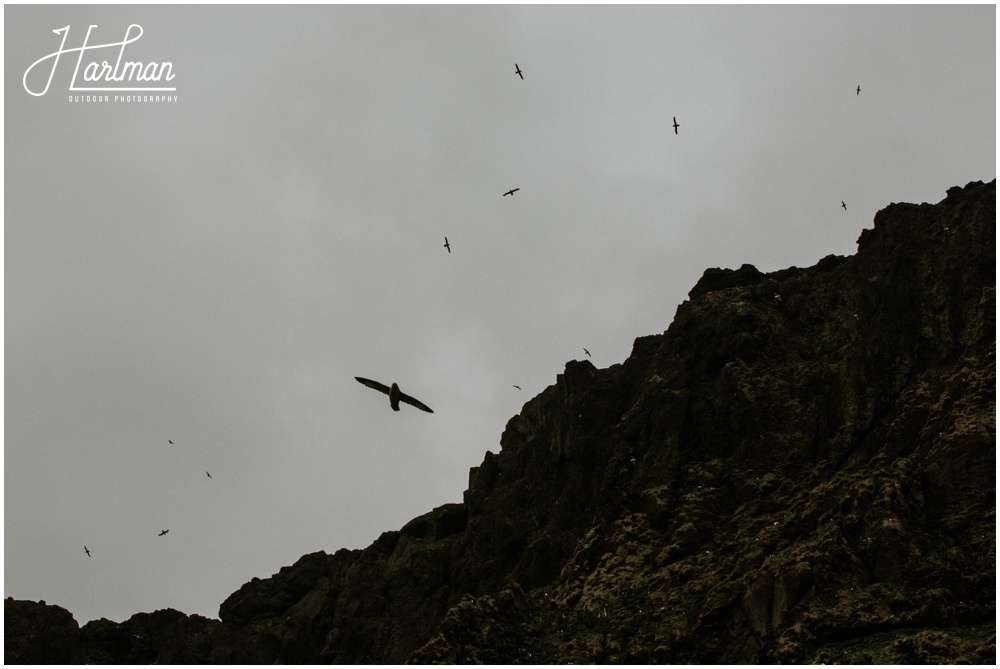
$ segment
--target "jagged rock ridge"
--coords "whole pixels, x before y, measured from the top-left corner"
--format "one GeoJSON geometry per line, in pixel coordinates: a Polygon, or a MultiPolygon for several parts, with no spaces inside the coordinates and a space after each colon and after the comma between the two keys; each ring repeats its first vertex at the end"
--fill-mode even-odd
{"type": "Polygon", "coordinates": [[[9,662],[331,663],[468,662],[513,663],[995,662],[995,181],[951,189],[938,205],[893,204],[876,214],[874,229],[863,231],[854,257],[827,257],[812,267],[763,274],[752,267],[706,271],[664,334],[638,338],[627,361],[599,371],[589,361],[568,363],[563,374],[507,423],[498,452],[472,470],[464,503],[441,506],[360,550],[310,554],[268,579],[253,579],[221,604],[219,621],[168,610],[134,616],[126,622],[94,621],[80,628],[66,610],[41,603],[5,600],[5,661],[9,662]]]}

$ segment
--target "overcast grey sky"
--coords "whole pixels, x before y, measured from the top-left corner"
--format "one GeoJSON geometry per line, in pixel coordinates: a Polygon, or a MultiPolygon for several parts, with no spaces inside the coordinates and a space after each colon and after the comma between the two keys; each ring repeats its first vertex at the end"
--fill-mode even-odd
{"type": "MultiPolygon", "coordinates": [[[[664,331],[704,269],[752,263],[764,272],[855,252],[857,236],[889,202],[940,202],[948,187],[996,177],[995,5],[978,6],[798,7],[416,7],[5,7],[5,531],[4,595],[64,605],[82,622],[169,607],[214,618],[223,599],[253,577],[266,577],[311,551],[361,547],[439,504],[461,501],[469,473],[498,442],[506,421],[588,347],[598,368],[624,361],[636,337],[664,331]],[[59,49],[58,28],[70,25],[65,48],[79,47],[92,23],[91,44],[121,42],[132,23],[144,29],[123,59],[173,64],[176,103],[72,103],[69,88],[78,53],[63,54],[45,96],[29,96],[21,79],[31,63],[59,49]],[[390,411],[388,398],[355,382],[355,376],[393,382],[434,409],[390,411]]],[[[34,69],[28,86],[41,90],[52,60],[34,69]]],[[[83,57],[115,62],[117,48],[83,57]]]]}

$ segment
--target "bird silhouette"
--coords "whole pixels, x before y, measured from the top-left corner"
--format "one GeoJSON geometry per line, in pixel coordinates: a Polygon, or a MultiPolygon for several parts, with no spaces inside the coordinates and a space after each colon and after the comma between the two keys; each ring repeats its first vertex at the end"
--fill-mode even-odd
{"type": "Polygon", "coordinates": [[[583,349],[585,353],[588,357],[592,357],[588,349],[584,348],[583,349]]]}
{"type": "Polygon", "coordinates": [[[166,535],[169,531],[169,529],[165,530],[162,530],[158,535],[158,536],[162,536],[166,535]]]}
{"type": "Polygon", "coordinates": [[[84,545],[84,550],[87,556],[90,557],[91,557],[91,555],[89,549],[85,546],[84,545]]]}
{"type": "Polygon", "coordinates": [[[848,210],[847,209],[846,205],[843,200],[842,202],[842,206],[844,210],[848,210]]]}
{"type": "Polygon", "coordinates": [[[170,444],[174,444],[174,442],[173,441],[168,439],[168,443],[170,444]]]}
{"type": "Polygon", "coordinates": [[[394,382],[390,388],[378,382],[360,377],[355,377],[356,380],[364,385],[389,395],[390,403],[391,408],[395,411],[399,411],[399,404],[401,401],[429,413],[433,413],[433,410],[418,400],[401,392],[397,383],[394,382]]]}
{"type": "Polygon", "coordinates": [[[213,478],[209,472],[205,471],[206,474],[209,479],[213,478]]]}
{"type": "Polygon", "coordinates": [[[517,390],[521,390],[521,387],[515,384],[514,383],[513,387],[519,389],[517,390]]]}
{"type": "Polygon", "coordinates": [[[523,75],[518,65],[515,63],[516,73],[523,81],[523,75]]]}
{"type": "Polygon", "coordinates": [[[857,88],[856,95],[859,95],[860,93],[860,85],[858,85],[857,88]]]}
{"type": "Polygon", "coordinates": [[[675,136],[676,134],[677,136],[678,132],[679,125],[676,120],[676,117],[673,117],[673,127],[675,131],[675,136]]]}
{"type": "Polygon", "coordinates": [[[514,188],[503,194],[504,196],[511,195],[511,197],[514,193],[515,192],[519,190],[519,188],[514,188]]]}
{"type": "Polygon", "coordinates": [[[451,253],[450,249],[450,245],[448,241],[448,239],[445,235],[445,241],[444,246],[448,251],[448,253],[451,253]]]}

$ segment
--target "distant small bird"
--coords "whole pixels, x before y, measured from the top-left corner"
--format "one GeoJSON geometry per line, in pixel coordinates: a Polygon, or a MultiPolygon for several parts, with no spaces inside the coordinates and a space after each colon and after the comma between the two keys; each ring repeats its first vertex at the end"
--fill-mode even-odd
{"type": "Polygon", "coordinates": [[[515,192],[519,190],[519,188],[514,188],[503,194],[504,196],[511,195],[511,197],[514,193],[515,192]]]}
{"type": "Polygon", "coordinates": [[[842,206],[844,210],[848,210],[847,209],[846,205],[843,200],[842,202],[842,206]]]}
{"type": "Polygon", "coordinates": [[[445,235],[445,242],[443,246],[447,249],[449,254],[451,253],[450,246],[449,241],[448,243],[448,239],[445,235]]]}
{"type": "Polygon", "coordinates": [[[159,534],[158,536],[162,536],[166,535],[169,531],[169,529],[165,530],[162,530],[159,534]]]}
{"type": "Polygon", "coordinates": [[[206,472],[207,477],[211,479],[212,478],[213,478],[210,473],[206,471],[205,474],[206,472]]]}
{"type": "Polygon", "coordinates": [[[859,95],[861,89],[859,84],[857,87],[856,95],[859,95]]]}
{"type": "Polygon", "coordinates": [[[678,132],[679,125],[676,120],[676,117],[673,117],[673,127],[675,131],[675,136],[676,134],[677,136],[678,132]]]}
{"type": "Polygon", "coordinates": [[[588,357],[592,357],[588,349],[584,348],[583,349],[584,351],[588,357]]]}
{"type": "Polygon", "coordinates": [[[91,554],[89,550],[85,545],[84,548],[85,552],[88,557],[91,557],[91,554]]]}
{"type": "Polygon", "coordinates": [[[521,387],[515,384],[514,383],[513,387],[519,389],[517,390],[521,390],[521,387]]]}
{"type": "Polygon", "coordinates": [[[170,444],[174,444],[174,442],[173,441],[168,439],[168,443],[170,444]]]}
{"type": "Polygon", "coordinates": [[[369,387],[389,395],[391,408],[395,411],[399,411],[399,403],[402,401],[426,412],[433,413],[433,410],[418,400],[401,392],[397,383],[394,382],[390,388],[381,383],[360,377],[355,377],[357,381],[369,387]]]}
{"type": "Polygon", "coordinates": [[[516,73],[523,81],[523,75],[518,65],[515,63],[516,73]]]}

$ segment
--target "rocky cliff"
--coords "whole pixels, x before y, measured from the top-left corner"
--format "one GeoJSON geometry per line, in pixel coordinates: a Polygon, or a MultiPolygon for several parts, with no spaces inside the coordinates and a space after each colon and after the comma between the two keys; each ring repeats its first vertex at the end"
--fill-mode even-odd
{"type": "Polygon", "coordinates": [[[762,274],[753,267],[707,270],[664,334],[638,338],[627,361],[606,369],[575,361],[506,425],[499,448],[471,471],[464,503],[442,506],[381,537],[364,550],[309,554],[267,579],[252,579],[220,605],[219,621],[163,610],[115,623],[101,619],[80,627],[68,612],[56,606],[8,599],[5,603],[5,662],[332,663],[472,662],[517,663],[995,662],[995,182],[952,189],[939,204],[894,204],[879,212],[852,257],[826,257],[813,267],[762,274]]]}

